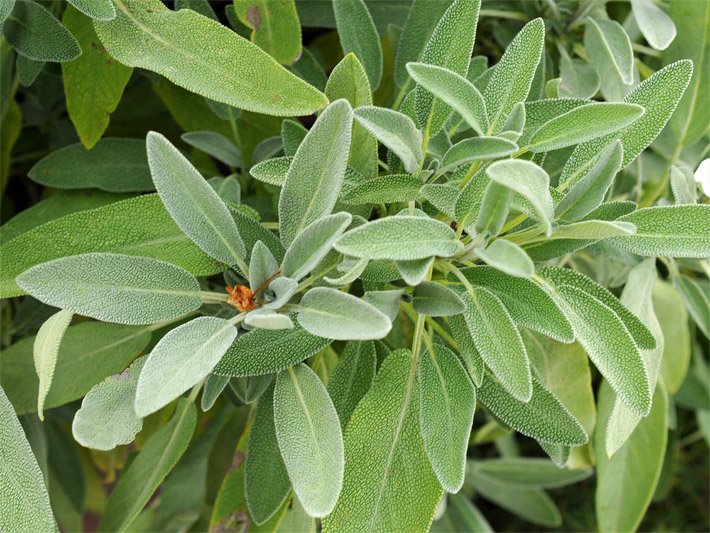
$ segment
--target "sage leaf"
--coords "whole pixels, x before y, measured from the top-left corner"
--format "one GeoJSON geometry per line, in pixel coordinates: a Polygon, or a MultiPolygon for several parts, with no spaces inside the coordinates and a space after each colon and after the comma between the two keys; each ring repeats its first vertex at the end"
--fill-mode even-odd
{"type": "Polygon", "coordinates": [[[9,0],[0,5],[0,24],[4,23],[7,18],[10,14],[14,8],[15,4],[15,0],[9,0]]]}
{"type": "Polygon", "coordinates": [[[277,375],[274,393],[274,420],[277,439],[283,460],[299,501],[310,516],[319,517],[328,516],[334,507],[342,489],[344,466],[344,452],[343,439],[337,412],[324,386],[316,374],[306,365],[302,363],[277,375]]]}
{"type": "Polygon", "coordinates": [[[247,314],[243,322],[249,327],[273,330],[292,329],[295,325],[288,315],[278,313],[270,309],[261,308],[252,311],[247,314]]]}
{"type": "MultiPolygon", "coordinates": [[[[586,220],[570,224],[557,226],[547,240],[549,242],[560,239],[583,240],[587,240],[594,241],[619,236],[633,235],[636,231],[636,226],[630,223],[621,221],[586,220]]],[[[536,239],[532,239],[528,242],[535,243],[536,239]]]]}
{"type": "Polygon", "coordinates": [[[476,253],[485,263],[501,271],[513,276],[523,278],[529,278],[534,272],[534,265],[532,261],[525,251],[513,242],[503,239],[497,239],[490,244],[487,248],[476,248],[476,253]]]}
{"type": "Polygon", "coordinates": [[[217,400],[229,383],[230,378],[225,376],[221,376],[214,374],[210,374],[205,382],[201,398],[200,406],[203,412],[207,412],[213,407],[217,400]]]}
{"type": "Polygon", "coordinates": [[[384,338],[391,329],[391,322],[387,316],[368,303],[354,296],[335,289],[323,287],[318,287],[310,290],[303,296],[299,305],[298,320],[302,327],[311,334],[335,340],[365,340],[384,338]]]}
{"type": "Polygon", "coordinates": [[[360,401],[370,389],[374,381],[376,370],[377,360],[374,343],[370,341],[352,341],[347,343],[338,363],[329,378],[327,388],[339,418],[341,427],[345,429],[353,412],[360,401]]]}
{"type": "Polygon", "coordinates": [[[558,488],[573,484],[588,478],[593,473],[589,470],[574,468],[560,468],[550,461],[544,459],[515,457],[502,457],[500,458],[471,462],[472,471],[481,473],[515,485],[539,488],[558,488]]]}
{"type": "Polygon", "coordinates": [[[283,148],[285,156],[293,157],[308,132],[306,128],[298,122],[290,119],[286,119],[282,122],[281,133],[283,148]]]}
{"type": "Polygon", "coordinates": [[[74,439],[84,447],[100,450],[111,450],[117,446],[131,443],[143,425],[143,420],[135,413],[134,404],[139,374],[146,360],[145,356],[138,359],[122,373],[108,377],[92,388],[82,400],[81,408],[76,412],[72,425],[72,432],[74,439]]]}
{"type": "Polygon", "coordinates": [[[285,254],[281,270],[283,275],[298,281],[315,268],[328,253],[352,221],[352,216],[348,213],[340,212],[314,221],[297,234],[285,254]]]}
{"type": "Polygon", "coordinates": [[[269,387],[273,381],[274,375],[270,374],[266,375],[241,377],[235,378],[230,378],[229,383],[230,389],[236,394],[243,403],[248,404],[252,403],[261,397],[269,387]]]}
{"type": "Polygon", "coordinates": [[[428,347],[424,352],[418,368],[419,399],[420,403],[420,428],[425,450],[437,478],[447,492],[457,493],[463,486],[468,444],[476,402],[475,390],[464,368],[454,353],[443,345],[433,344],[433,353],[428,347]]]}
{"type": "Polygon", "coordinates": [[[402,300],[403,290],[399,289],[393,290],[371,291],[366,291],[363,297],[364,300],[372,305],[385,314],[392,321],[394,321],[399,313],[399,307],[402,300]]]}
{"type": "Polygon", "coordinates": [[[263,291],[264,286],[274,275],[278,273],[278,263],[269,249],[262,241],[257,241],[252,249],[249,267],[249,274],[248,278],[250,288],[255,294],[260,287],[263,291]]]}
{"type": "Polygon", "coordinates": [[[241,23],[252,30],[251,35],[251,41],[280,63],[286,65],[291,64],[298,59],[302,52],[301,31],[298,14],[294,0],[263,0],[257,4],[244,0],[235,0],[234,5],[234,10],[241,23]]]}
{"type": "Polygon", "coordinates": [[[601,81],[599,73],[595,67],[580,59],[571,59],[566,55],[561,55],[560,60],[560,80],[557,90],[559,97],[580,98],[592,98],[599,90],[601,85],[601,81]]]}
{"type": "Polygon", "coordinates": [[[641,0],[631,0],[632,11],[635,19],[641,32],[651,46],[658,50],[665,50],[675,38],[677,33],[675,25],[672,19],[661,9],[654,2],[645,2],[641,0]]]}
{"type": "Polygon", "coordinates": [[[372,259],[413,260],[422,259],[434,256],[450,257],[461,251],[464,247],[456,238],[454,231],[444,223],[433,219],[414,216],[396,216],[376,220],[344,233],[335,246],[337,250],[347,255],[372,259]]]}
{"type": "Polygon", "coordinates": [[[354,115],[355,120],[380,142],[397,155],[401,160],[407,173],[413,173],[420,169],[423,161],[422,144],[422,135],[412,120],[406,115],[397,111],[373,106],[363,106],[356,109],[354,115]]]}
{"type": "Polygon", "coordinates": [[[11,404],[2,388],[0,388],[0,446],[3,451],[0,467],[0,491],[2,495],[3,511],[0,515],[0,529],[8,531],[29,528],[44,531],[56,531],[57,527],[54,518],[43,476],[29,442],[11,404]]]}
{"type": "Polygon", "coordinates": [[[434,256],[428,258],[413,260],[401,260],[394,262],[404,282],[411,286],[416,286],[423,282],[427,275],[430,271],[435,260],[434,256]]]}
{"type": "Polygon", "coordinates": [[[157,411],[207,377],[230,346],[237,335],[237,331],[232,322],[214,317],[198,317],[171,330],[158,342],[149,355],[141,371],[136,390],[135,409],[137,416],[144,417],[157,411]]]}
{"type": "MultiPolygon", "coordinates": [[[[615,75],[626,85],[631,85],[633,81],[633,54],[632,45],[628,35],[622,26],[616,21],[589,17],[586,21],[584,44],[591,63],[604,75],[606,68],[610,68],[615,75]]],[[[601,75],[602,83],[605,76],[601,75]]]]}
{"type": "Polygon", "coordinates": [[[457,351],[471,380],[477,388],[480,386],[484,378],[484,373],[485,365],[478,351],[475,346],[473,339],[465,320],[462,315],[456,315],[448,318],[449,327],[456,344],[457,351]]]}
{"type": "Polygon", "coordinates": [[[233,142],[217,132],[209,131],[191,131],[181,135],[181,139],[188,144],[208,154],[226,164],[233,167],[242,167],[242,157],[240,152],[233,142]]]}
{"type": "Polygon", "coordinates": [[[161,134],[149,131],[146,141],[148,161],[155,186],[166,208],[179,227],[204,251],[221,262],[230,265],[242,265],[247,253],[235,223],[225,205],[217,194],[183,155],[161,134]]]}
{"type": "Polygon", "coordinates": [[[73,316],[72,311],[61,310],[44,322],[37,333],[34,343],[33,356],[35,368],[39,379],[39,391],[37,401],[37,409],[40,420],[44,420],[43,408],[54,377],[60,345],[73,316]]]}
{"type": "Polygon", "coordinates": [[[76,313],[105,321],[126,324],[146,324],[175,319],[198,308],[201,304],[198,282],[189,272],[165,262],[142,257],[135,257],[118,254],[93,253],[60,258],[32,267],[17,277],[17,282],[25,291],[47,304],[72,310],[76,313]]]}
{"type": "Polygon", "coordinates": [[[444,285],[439,283],[428,281],[423,281],[414,288],[412,302],[414,309],[417,313],[436,317],[456,315],[462,313],[466,307],[461,299],[455,292],[444,285]]]}
{"type": "Polygon", "coordinates": [[[177,463],[188,447],[196,425],[197,413],[194,404],[186,399],[181,399],[170,421],[155,432],[146,443],[127,469],[122,474],[108,499],[102,520],[98,527],[99,531],[117,531],[129,528],[158,487],[177,463]]]}
{"type": "Polygon", "coordinates": [[[422,187],[422,181],[417,177],[407,174],[391,174],[384,176],[380,176],[366,180],[350,188],[342,195],[341,200],[344,204],[356,205],[384,203],[392,203],[414,201],[418,199],[420,190],[422,187]]]}
{"type": "Polygon", "coordinates": [[[460,222],[465,228],[469,228],[468,219],[477,206],[479,208],[477,220],[473,229],[486,238],[499,234],[508,216],[512,201],[513,191],[504,186],[492,181],[487,184],[479,204],[473,204],[473,197],[477,191],[479,180],[472,181],[461,192],[456,204],[457,215],[461,212],[460,222]]]}
{"type": "Polygon", "coordinates": [[[686,167],[679,167],[672,164],[670,172],[670,185],[676,205],[693,204],[697,203],[697,184],[694,178],[692,171],[686,167]]]}
{"type": "Polygon", "coordinates": [[[157,0],[115,0],[118,14],[114,20],[106,22],[95,21],[94,26],[102,43],[112,57],[125,65],[155,71],[181,87],[216,101],[249,111],[280,116],[306,115],[323,108],[328,102],[323,94],[282,67],[265,52],[220,23],[189,10],[171,11],[157,0]]]}
{"type": "Polygon", "coordinates": [[[333,0],[333,6],[339,38],[345,56],[352,52],[362,63],[373,91],[379,87],[382,74],[383,65],[382,50],[378,33],[367,6],[363,0],[333,0]]]}
{"type": "Polygon", "coordinates": [[[351,138],[352,110],[348,102],[344,100],[338,100],[329,106],[319,117],[300,145],[288,170],[279,199],[279,219],[281,240],[285,246],[289,245],[304,228],[316,220],[330,213],[335,204],[344,178],[351,138]]]}
{"type": "Polygon", "coordinates": [[[451,147],[445,154],[442,160],[442,165],[444,169],[453,168],[476,161],[503,158],[510,155],[516,151],[518,147],[515,143],[501,137],[475,137],[462,140],[451,147]]]}
{"type": "Polygon", "coordinates": [[[92,19],[97,20],[112,20],[116,15],[116,11],[111,0],[98,0],[94,1],[88,0],[68,0],[76,9],[92,19]]]}
{"type": "Polygon", "coordinates": [[[685,275],[679,275],[674,280],[675,284],[682,296],[686,304],[689,313],[706,338],[710,339],[710,323],[707,318],[710,318],[710,298],[698,282],[694,279],[685,275]]]}
{"type": "Polygon", "coordinates": [[[673,285],[659,281],[653,286],[652,299],[654,308],[664,341],[660,367],[660,374],[665,388],[669,393],[676,394],[680,389],[686,377],[691,357],[692,344],[687,307],[679,291],[673,285]]]}
{"type": "Polygon", "coordinates": [[[358,404],[345,431],[345,472],[341,495],[332,513],[323,520],[323,530],[327,533],[349,528],[368,530],[404,529],[408,531],[428,529],[443,491],[426,457],[419,429],[419,402],[411,351],[397,350],[388,355],[383,362],[373,386],[358,404]],[[417,487],[416,491],[405,493],[398,489],[404,484],[417,487]]]}

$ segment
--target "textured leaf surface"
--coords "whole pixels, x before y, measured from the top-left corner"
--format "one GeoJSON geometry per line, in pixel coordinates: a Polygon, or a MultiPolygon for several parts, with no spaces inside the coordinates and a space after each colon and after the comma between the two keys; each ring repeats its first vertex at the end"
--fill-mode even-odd
{"type": "Polygon", "coordinates": [[[423,282],[434,263],[435,257],[428,257],[428,258],[413,260],[401,260],[395,261],[396,267],[405,283],[411,286],[416,286],[423,282]]]}
{"type": "Polygon", "coordinates": [[[587,18],[584,38],[585,48],[589,56],[591,63],[599,68],[603,68],[606,62],[625,85],[633,84],[633,52],[630,40],[625,30],[617,21],[593,18],[587,18]]]}
{"type": "Polygon", "coordinates": [[[324,531],[333,532],[345,529],[382,530],[404,529],[408,531],[426,530],[432,521],[442,490],[426,456],[419,431],[416,380],[410,351],[399,350],[390,354],[383,362],[374,385],[357,406],[345,431],[345,474],[342,492],[334,510],[323,522],[324,531]],[[412,490],[402,490],[403,486],[412,490]]]}
{"type": "Polygon", "coordinates": [[[368,392],[374,381],[377,361],[374,343],[369,341],[351,341],[346,346],[337,365],[333,371],[328,381],[328,391],[339,417],[341,426],[343,430],[347,425],[353,412],[361,399],[368,392]]]}
{"type": "Polygon", "coordinates": [[[424,281],[416,285],[414,290],[412,303],[415,311],[420,314],[431,316],[448,316],[460,314],[464,311],[465,307],[463,302],[456,292],[439,283],[428,281],[424,281]]]}
{"type": "Polygon", "coordinates": [[[504,239],[498,239],[494,241],[485,249],[481,248],[476,250],[477,255],[487,264],[501,271],[516,277],[526,278],[531,276],[534,272],[534,265],[532,261],[525,251],[517,245],[504,239]]]}
{"type": "Polygon", "coordinates": [[[280,63],[287,65],[296,61],[302,52],[301,35],[301,30],[294,0],[259,0],[255,2],[247,0],[237,0],[234,4],[235,14],[243,24],[252,30],[251,41],[280,63]]]}
{"type": "Polygon", "coordinates": [[[556,488],[570,485],[585,479],[591,475],[591,471],[582,469],[560,468],[549,460],[534,458],[503,457],[496,459],[490,459],[472,463],[473,471],[486,474],[515,485],[542,488],[556,488]]]}
{"type": "Polygon", "coordinates": [[[686,305],[677,289],[670,284],[658,281],[653,288],[652,296],[654,309],[658,319],[664,341],[663,352],[661,358],[660,374],[667,391],[672,394],[676,394],[682,386],[688,370],[691,357],[691,336],[686,305]]]}
{"type": "Polygon", "coordinates": [[[338,34],[344,55],[352,52],[363,64],[373,91],[378,88],[382,75],[382,51],[378,34],[367,6],[363,0],[337,1],[333,1],[333,6],[338,34]]]}
{"type": "Polygon", "coordinates": [[[91,18],[97,20],[112,20],[116,15],[115,9],[111,0],[68,0],[75,8],[91,18]]]}
{"type": "Polygon", "coordinates": [[[324,386],[316,374],[306,364],[300,364],[277,375],[274,393],[274,421],[279,448],[296,495],[308,514],[315,517],[325,517],[334,508],[342,487],[344,467],[344,456],[343,439],[337,412],[324,386]]]}
{"type": "Polygon", "coordinates": [[[476,137],[465,139],[455,144],[446,152],[442,161],[442,165],[446,168],[452,168],[475,161],[491,159],[497,159],[505,157],[516,151],[518,147],[515,143],[501,137],[476,137]]]}
{"type": "Polygon", "coordinates": [[[109,22],[94,22],[96,32],[111,56],[125,65],[147,69],[161,74],[177,85],[216,101],[250,111],[281,116],[292,116],[309,114],[327,105],[327,99],[323,94],[282,67],[264,51],[221,24],[190,10],[170,11],[157,0],[116,0],[117,17],[109,22]]]}
{"type": "Polygon", "coordinates": [[[408,173],[415,173],[422,164],[423,157],[422,150],[422,136],[413,121],[405,114],[389,109],[372,106],[363,106],[356,109],[354,116],[356,121],[378,140],[398,156],[408,173]]]}
{"type": "Polygon", "coordinates": [[[369,179],[352,187],[341,197],[341,201],[346,204],[358,205],[363,204],[390,203],[414,201],[419,197],[419,192],[422,186],[422,181],[417,177],[407,174],[390,174],[369,179]]]}
{"type": "Polygon", "coordinates": [[[76,313],[109,322],[128,324],[146,324],[175,319],[198,308],[201,304],[198,282],[189,272],[165,262],[147,258],[114,254],[94,253],[61,258],[35,266],[18,276],[17,282],[25,291],[47,304],[72,310],[76,313]]]}
{"type": "Polygon", "coordinates": [[[214,157],[220,161],[233,167],[238,167],[242,165],[242,157],[237,147],[230,140],[219,133],[211,131],[191,131],[181,135],[181,140],[194,147],[214,157]]]}
{"type": "Polygon", "coordinates": [[[662,9],[652,2],[645,2],[641,0],[631,0],[632,9],[637,25],[648,42],[652,47],[658,50],[665,50],[676,36],[677,31],[674,22],[662,9]]]}
{"type": "Polygon", "coordinates": [[[39,380],[39,391],[37,401],[37,409],[40,420],[44,420],[43,410],[45,401],[52,384],[61,342],[73,316],[72,311],[61,310],[44,322],[37,333],[34,343],[33,354],[35,367],[39,380]]]}

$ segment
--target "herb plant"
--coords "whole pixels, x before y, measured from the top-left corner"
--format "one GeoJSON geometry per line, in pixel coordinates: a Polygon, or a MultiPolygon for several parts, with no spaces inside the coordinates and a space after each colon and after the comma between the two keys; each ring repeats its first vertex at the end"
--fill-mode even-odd
{"type": "Polygon", "coordinates": [[[177,0],[173,10],[157,0],[71,0],[67,3],[6,0],[2,3],[1,86],[3,219],[0,248],[3,343],[0,400],[0,531],[136,530],[360,531],[490,531],[491,502],[527,521],[502,527],[561,526],[563,517],[546,490],[579,483],[597,519],[564,517],[566,528],[625,531],[637,529],[654,495],[669,489],[683,431],[709,437],[707,347],[709,330],[710,206],[692,175],[708,152],[708,2],[674,2],[669,7],[644,0],[623,4],[572,0],[501,2],[474,0],[362,1],[236,0],[232,3],[177,0]]]}

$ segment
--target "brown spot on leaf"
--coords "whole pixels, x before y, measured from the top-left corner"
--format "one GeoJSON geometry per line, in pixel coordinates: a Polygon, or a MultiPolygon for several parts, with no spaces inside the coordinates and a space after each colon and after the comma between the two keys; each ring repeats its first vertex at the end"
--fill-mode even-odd
{"type": "Polygon", "coordinates": [[[252,27],[254,31],[258,31],[260,26],[261,20],[261,16],[259,8],[256,6],[252,6],[247,10],[246,14],[246,18],[248,22],[252,27]]]}

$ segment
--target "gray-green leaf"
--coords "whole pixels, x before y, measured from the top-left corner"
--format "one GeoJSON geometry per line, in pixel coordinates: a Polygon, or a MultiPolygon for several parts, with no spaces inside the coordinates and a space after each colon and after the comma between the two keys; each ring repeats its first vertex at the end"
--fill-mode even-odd
{"type": "Polygon", "coordinates": [[[382,74],[382,65],[383,59],[379,36],[367,6],[363,0],[333,0],[333,7],[339,39],[345,56],[352,51],[362,63],[373,91],[378,88],[382,74]]]}
{"type": "Polygon", "coordinates": [[[475,252],[485,263],[501,271],[513,276],[523,278],[529,278],[534,272],[534,265],[532,261],[525,251],[513,242],[503,239],[497,239],[490,244],[487,248],[476,248],[475,252]]]}
{"type": "Polygon", "coordinates": [[[240,152],[233,142],[221,134],[213,131],[191,131],[181,135],[181,139],[188,144],[208,154],[226,164],[233,167],[238,167],[242,166],[242,157],[240,152]]]}
{"type": "Polygon", "coordinates": [[[368,392],[374,381],[376,370],[377,360],[374,343],[370,341],[350,341],[346,346],[342,353],[339,361],[329,378],[327,388],[340,420],[341,427],[345,429],[353,412],[361,399],[368,392]]]}
{"type": "Polygon", "coordinates": [[[443,284],[429,281],[423,281],[414,288],[412,303],[415,311],[420,314],[439,317],[456,315],[462,313],[465,308],[464,303],[456,293],[443,284]]]}
{"type": "Polygon", "coordinates": [[[35,367],[39,380],[39,389],[37,401],[37,409],[40,420],[44,420],[43,407],[52,383],[61,342],[73,316],[73,312],[66,310],[61,310],[44,322],[37,333],[34,343],[33,354],[35,367]]]}

